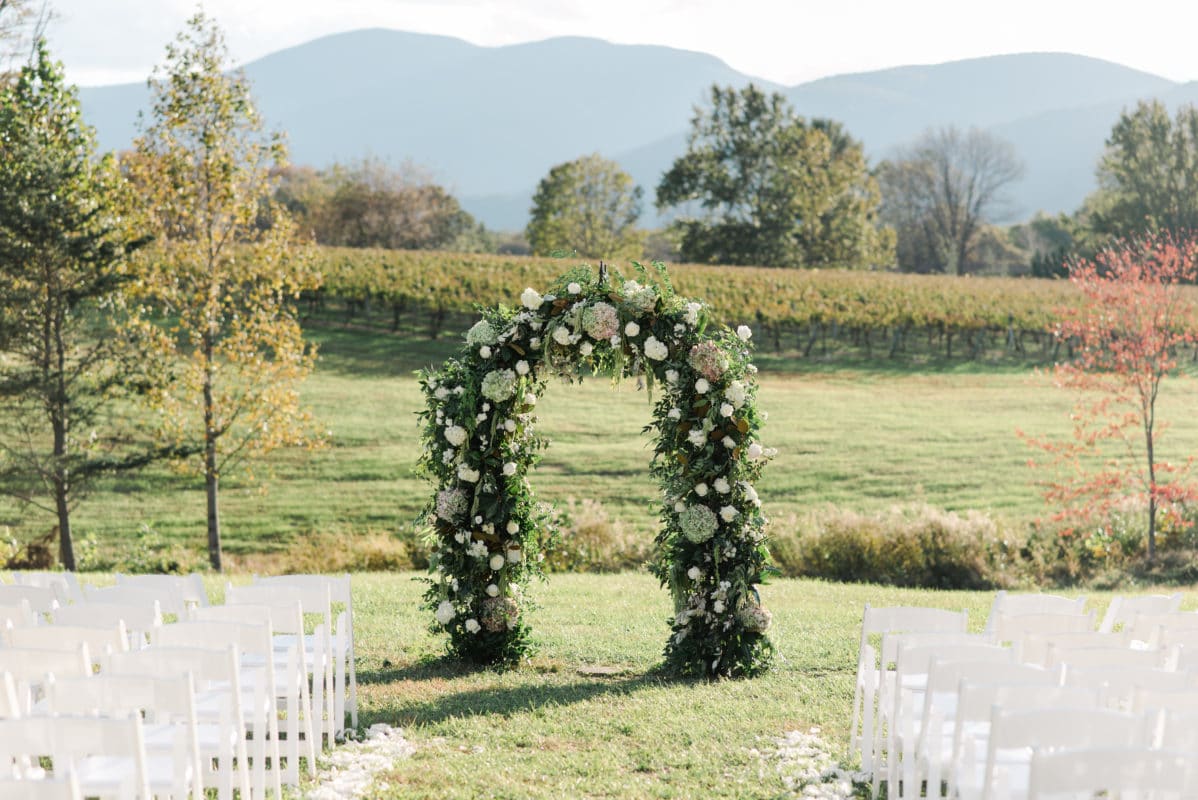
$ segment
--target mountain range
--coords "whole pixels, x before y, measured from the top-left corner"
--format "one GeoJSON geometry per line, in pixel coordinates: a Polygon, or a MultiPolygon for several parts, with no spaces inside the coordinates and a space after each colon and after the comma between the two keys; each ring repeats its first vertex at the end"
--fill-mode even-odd
{"type": "MultiPolygon", "coordinates": [[[[932,126],[982,127],[1012,142],[1026,165],[1025,177],[1010,189],[1009,221],[1029,218],[1036,212],[1073,212],[1095,185],[1094,171],[1106,138],[1122,110],[1142,99],[1157,98],[1171,106],[1198,102],[1198,82],[1180,83],[1103,60],[1063,53],[1026,53],[840,75],[788,87],[741,74],[714,56],[660,46],[611,44],[597,39],[570,37],[499,47],[481,47],[450,37],[372,29],[332,35],[272,54],[244,65],[260,111],[270,127],[287,132],[292,162],[323,167],[368,155],[422,166],[460,198],[464,207],[493,229],[514,230],[526,225],[533,188],[552,166],[595,151],[620,163],[646,191],[648,225],[653,223],[652,199],[659,177],[684,150],[691,117],[708,99],[712,84],[742,86],[750,83],[785,94],[800,115],[838,119],[864,146],[873,164],[932,126]]],[[[137,132],[138,113],[149,108],[149,93],[144,83],[80,89],[85,119],[96,128],[102,149],[128,148],[137,132]]]]}

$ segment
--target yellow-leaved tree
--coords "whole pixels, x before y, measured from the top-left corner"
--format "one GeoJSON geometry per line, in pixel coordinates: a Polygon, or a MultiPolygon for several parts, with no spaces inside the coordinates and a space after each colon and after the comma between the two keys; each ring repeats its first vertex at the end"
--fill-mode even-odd
{"type": "Polygon", "coordinates": [[[152,115],[125,164],[126,172],[143,193],[157,243],[141,261],[138,286],[144,299],[140,323],[153,334],[159,351],[175,364],[174,379],[152,393],[163,435],[173,442],[199,444],[200,458],[191,464],[205,477],[209,558],[213,569],[221,570],[221,533],[218,497],[221,476],[282,446],[318,446],[323,440],[309,412],[302,409],[297,388],[315,366],[315,347],[304,342],[295,307],[300,292],[320,286],[309,245],[299,240],[290,218],[272,202],[272,171],[284,165],[285,151],[280,135],[265,133],[243,73],[230,71],[223,33],[213,21],[198,12],[167,49],[166,60],[151,75],[152,115]]]}

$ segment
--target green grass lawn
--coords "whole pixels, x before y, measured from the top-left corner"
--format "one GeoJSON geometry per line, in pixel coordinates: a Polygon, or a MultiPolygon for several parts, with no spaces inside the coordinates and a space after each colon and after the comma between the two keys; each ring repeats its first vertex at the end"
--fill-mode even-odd
{"type": "MultiPolygon", "coordinates": [[[[412,575],[354,575],[362,726],[380,722],[401,726],[418,749],[412,759],[399,761],[384,776],[386,786],[370,797],[395,798],[725,797],[766,798],[782,796],[783,786],[773,764],[758,756],[787,731],[819,726],[833,754],[845,760],[862,605],[917,604],[969,611],[971,628],[983,627],[992,593],[937,592],[783,579],[762,588],[763,602],[775,613],[771,634],[779,654],[777,669],[758,679],[715,682],[675,682],[654,674],[667,632],[668,596],[648,575],[614,575],[556,575],[533,592],[541,603],[530,619],[542,646],[530,663],[509,672],[475,671],[439,659],[444,640],[427,632],[428,616],[417,608],[420,585],[412,575]],[[599,665],[624,670],[615,677],[585,677],[578,668],[599,665]]],[[[1110,596],[1096,594],[1090,603],[1101,615],[1110,596]]],[[[1188,591],[1182,608],[1198,606],[1198,595],[1188,591]]]]}
{"type": "MultiPolygon", "coordinates": [[[[770,415],[764,433],[767,444],[780,450],[759,488],[767,513],[779,522],[827,504],[867,511],[914,499],[952,510],[977,509],[1020,523],[1045,513],[1027,461],[1032,452],[1014,432],[1068,434],[1070,397],[1030,371],[960,362],[914,369],[888,367],[841,369],[763,354],[760,404],[770,415]]],[[[420,366],[438,364],[453,351],[454,343],[326,327],[311,331],[322,347],[319,368],[303,388],[304,397],[331,432],[331,445],[324,450],[279,452],[268,465],[274,476],[266,493],[247,481],[227,477],[223,487],[222,510],[226,551],[234,555],[275,550],[317,533],[326,537],[387,536],[410,527],[430,488],[412,473],[418,450],[417,412],[422,401],[412,372],[420,366]]],[[[650,536],[657,512],[655,484],[648,478],[649,442],[640,432],[652,413],[647,397],[628,382],[616,387],[599,377],[580,386],[552,385],[539,407],[542,429],[553,442],[533,480],[542,499],[560,502],[571,496],[596,498],[616,518],[650,536]]],[[[125,546],[142,524],[194,550],[201,563],[205,538],[203,484],[197,479],[157,467],[108,485],[81,504],[75,518],[76,532],[95,535],[102,547],[125,546]]],[[[1167,381],[1160,401],[1162,416],[1174,423],[1163,444],[1164,457],[1179,460],[1198,450],[1198,418],[1188,408],[1198,386],[1196,378],[1182,377],[1167,381]]],[[[48,530],[54,520],[30,510],[21,515],[6,501],[0,501],[0,533],[6,523],[19,540],[48,530]]]]}

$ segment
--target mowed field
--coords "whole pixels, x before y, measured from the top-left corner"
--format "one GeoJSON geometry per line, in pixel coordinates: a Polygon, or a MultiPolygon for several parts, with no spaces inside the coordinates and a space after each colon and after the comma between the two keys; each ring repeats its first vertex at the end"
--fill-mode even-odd
{"type": "MultiPolygon", "coordinates": [[[[762,353],[760,406],[769,413],[764,442],[780,450],[759,488],[767,512],[778,524],[828,504],[863,511],[916,500],[951,510],[977,509],[1019,525],[1046,512],[1034,482],[1040,475],[1026,466],[1033,452],[1015,433],[1067,435],[1072,398],[1032,370],[960,361],[910,368],[878,361],[849,368],[762,353]]],[[[330,432],[329,446],[321,451],[279,451],[259,474],[267,483],[228,475],[222,485],[222,515],[226,551],[233,556],[274,551],[316,535],[342,541],[345,537],[411,535],[413,522],[431,488],[413,472],[419,449],[417,413],[422,402],[413,371],[439,363],[456,350],[458,336],[433,342],[421,337],[362,332],[327,324],[309,329],[322,350],[318,369],[303,388],[304,398],[330,432]]],[[[539,407],[541,429],[551,441],[533,482],[542,500],[562,503],[567,497],[598,499],[614,518],[651,537],[657,512],[657,488],[647,475],[651,449],[641,430],[651,417],[650,400],[631,383],[597,378],[578,385],[551,385],[539,407]]],[[[202,481],[162,466],[107,483],[81,504],[74,519],[78,536],[94,535],[102,549],[123,547],[143,525],[203,557],[205,523],[202,481]]],[[[1197,380],[1180,376],[1166,382],[1160,402],[1162,417],[1173,423],[1160,448],[1164,458],[1178,460],[1198,451],[1197,380]]],[[[5,500],[0,517],[19,541],[49,530],[53,519],[30,509],[20,514],[5,500]]]]}

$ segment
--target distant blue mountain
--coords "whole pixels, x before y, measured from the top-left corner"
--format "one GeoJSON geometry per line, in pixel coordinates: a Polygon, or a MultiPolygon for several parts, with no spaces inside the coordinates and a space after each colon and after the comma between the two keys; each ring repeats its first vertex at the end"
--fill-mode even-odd
{"type": "MultiPolygon", "coordinates": [[[[261,111],[270,126],[288,132],[292,161],[320,166],[370,155],[423,165],[461,198],[465,207],[494,229],[518,229],[526,223],[533,188],[553,165],[594,151],[620,162],[645,189],[649,208],[659,176],[683,150],[694,107],[705,103],[712,84],[743,86],[751,82],[786,94],[801,115],[840,120],[875,162],[932,125],[983,126],[1012,141],[1028,165],[1027,177],[1012,191],[1016,218],[1027,218],[1037,211],[1073,211],[1094,186],[1094,169],[1110,129],[1121,110],[1142,98],[1159,97],[1172,105],[1198,100],[1198,84],[1183,84],[1093,58],[1052,52],[999,56],[830,77],[786,88],[739,73],[711,55],[654,46],[617,45],[593,39],[571,37],[495,48],[481,47],[453,38],[375,29],[332,35],[264,57],[245,66],[261,111]]],[[[81,89],[85,118],[97,128],[103,149],[124,149],[135,138],[138,112],[148,108],[147,88],[139,84],[81,89]]]]}

